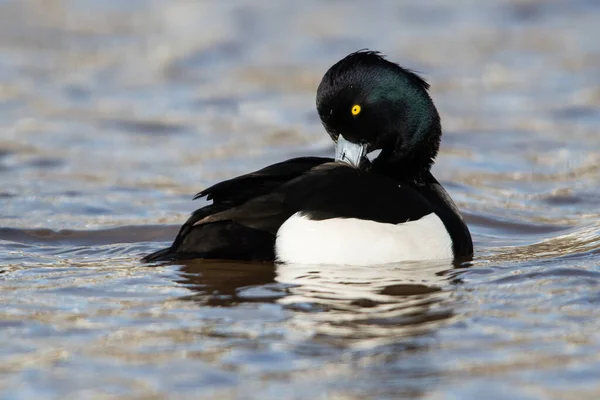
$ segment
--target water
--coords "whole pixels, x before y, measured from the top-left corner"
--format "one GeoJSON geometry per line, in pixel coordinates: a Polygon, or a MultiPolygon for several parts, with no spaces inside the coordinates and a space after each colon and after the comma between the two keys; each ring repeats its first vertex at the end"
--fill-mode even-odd
{"type": "Polygon", "coordinates": [[[472,399],[596,398],[600,393],[600,272],[599,261],[600,101],[600,3],[592,0],[556,1],[539,0],[359,2],[184,1],[3,0],[0,4],[0,274],[0,388],[3,398],[163,398],[168,396],[232,399],[330,398],[335,399],[383,398],[472,399]],[[378,268],[339,268],[198,262],[157,267],[141,265],[138,257],[168,244],[189,213],[203,203],[190,198],[207,185],[293,156],[333,154],[314,109],[315,88],[325,70],[344,55],[363,46],[381,50],[400,63],[423,73],[432,85],[432,94],[442,114],[445,135],[435,173],[463,210],[476,242],[475,261],[459,268],[445,262],[404,264],[378,268]]]}

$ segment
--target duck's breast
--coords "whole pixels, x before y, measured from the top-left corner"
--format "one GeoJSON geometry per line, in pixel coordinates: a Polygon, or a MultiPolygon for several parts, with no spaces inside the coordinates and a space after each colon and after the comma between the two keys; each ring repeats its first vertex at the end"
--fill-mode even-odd
{"type": "Polygon", "coordinates": [[[276,260],[285,263],[353,265],[383,264],[404,261],[439,259],[453,259],[452,241],[444,225],[438,216],[433,212],[418,219],[396,224],[378,222],[353,218],[334,218],[318,220],[311,220],[308,216],[298,212],[284,222],[278,231],[275,246],[276,260]]]}

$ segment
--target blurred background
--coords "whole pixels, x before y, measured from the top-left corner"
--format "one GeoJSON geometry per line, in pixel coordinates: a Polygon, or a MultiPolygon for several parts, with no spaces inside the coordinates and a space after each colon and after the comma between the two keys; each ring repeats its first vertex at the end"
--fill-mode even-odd
{"type": "Polygon", "coordinates": [[[210,398],[482,398],[595,398],[600,392],[599,269],[600,135],[600,2],[593,0],[320,1],[64,0],[0,0],[0,258],[0,302],[0,390],[9,398],[44,397],[163,397],[176,394],[210,398]],[[462,210],[474,236],[477,255],[470,269],[454,269],[450,263],[400,265],[380,270],[348,270],[196,263],[149,268],[138,263],[139,256],[167,245],[189,213],[203,204],[190,198],[209,184],[297,155],[332,155],[332,146],[317,117],[314,104],[316,87],[327,68],[350,52],[363,48],[382,51],[391,60],[421,73],[432,84],[431,93],[442,116],[444,136],[435,172],[462,210]]]}

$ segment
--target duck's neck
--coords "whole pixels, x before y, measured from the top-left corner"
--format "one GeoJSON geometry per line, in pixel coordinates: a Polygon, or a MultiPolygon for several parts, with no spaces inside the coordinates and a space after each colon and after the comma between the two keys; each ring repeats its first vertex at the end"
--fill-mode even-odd
{"type": "Polygon", "coordinates": [[[439,145],[440,135],[425,136],[433,139],[415,144],[406,145],[393,149],[384,149],[372,163],[372,169],[379,173],[390,177],[401,182],[413,182],[417,184],[423,184],[431,181],[432,176],[430,171],[437,153],[439,145]]]}
{"type": "Polygon", "coordinates": [[[414,102],[409,112],[403,117],[404,123],[396,129],[401,129],[389,136],[393,138],[372,163],[372,167],[378,172],[400,181],[420,183],[426,182],[431,175],[430,170],[438,151],[442,134],[440,117],[430,98],[426,94],[414,102]]]}
{"type": "Polygon", "coordinates": [[[418,160],[421,162],[415,162],[415,159],[399,158],[392,152],[388,154],[384,149],[377,158],[372,163],[370,168],[378,173],[389,177],[400,182],[413,182],[418,184],[426,182],[428,176],[430,176],[430,167],[431,161],[428,163],[423,160],[418,160]]]}

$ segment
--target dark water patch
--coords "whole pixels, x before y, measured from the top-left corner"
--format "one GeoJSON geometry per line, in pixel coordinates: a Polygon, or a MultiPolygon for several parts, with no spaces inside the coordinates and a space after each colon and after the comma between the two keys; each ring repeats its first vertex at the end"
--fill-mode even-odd
{"type": "Polygon", "coordinates": [[[14,166],[10,158],[13,155],[17,153],[17,152],[13,150],[5,149],[0,148],[0,173],[9,171],[15,168],[14,167],[14,166]]]}
{"type": "MultiPolygon", "coordinates": [[[[370,308],[378,306],[380,303],[370,299],[366,298],[358,298],[360,299],[356,299],[351,302],[351,305],[363,308],[370,308]]],[[[387,293],[383,293],[381,294],[385,294],[387,293]]]]}
{"type": "Polygon", "coordinates": [[[547,9],[544,4],[540,3],[530,2],[525,2],[523,3],[509,4],[505,9],[506,17],[507,19],[516,21],[521,22],[530,22],[538,20],[544,17],[547,11],[547,9]]]}
{"type": "Polygon", "coordinates": [[[27,162],[26,165],[31,167],[38,168],[47,169],[56,168],[65,165],[66,161],[62,159],[42,157],[40,158],[35,158],[27,162]]]}
{"type": "Polygon", "coordinates": [[[554,111],[552,114],[555,118],[560,119],[573,119],[577,120],[588,119],[600,120],[600,109],[596,107],[584,106],[570,106],[572,107],[567,107],[554,111]]]}
{"type": "Polygon", "coordinates": [[[63,90],[65,94],[69,100],[80,104],[82,102],[87,102],[92,99],[93,91],[88,87],[83,85],[75,84],[70,84],[65,86],[63,90]]]}
{"type": "Polygon", "coordinates": [[[478,230],[481,234],[486,234],[510,237],[517,235],[521,237],[525,235],[537,236],[553,234],[566,231],[573,227],[560,224],[551,224],[537,223],[530,221],[521,221],[488,214],[467,212],[463,212],[463,215],[468,224],[476,226],[478,230]]]}
{"type": "MultiPolygon", "coordinates": [[[[19,195],[15,193],[5,192],[0,191],[0,198],[6,199],[15,198],[13,197],[18,197],[19,195]]],[[[1,171],[1,166],[0,169],[1,171]]]]}
{"type": "Polygon", "coordinates": [[[240,44],[240,43],[226,41],[219,43],[214,43],[209,47],[204,49],[200,49],[190,54],[186,57],[178,62],[175,66],[180,68],[182,67],[188,69],[202,67],[206,67],[212,64],[219,64],[240,57],[245,47],[240,44]]]}
{"type": "Polygon", "coordinates": [[[587,215],[587,221],[592,221],[598,213],[597,205],[600,203],[600,194],[593,190],[581,188],[557,188],[552,193],[546,194],[541,194],[537,196],[540,202],[554,208],[559,208],[571,214],[587,215]]]}
{"type": "Polygon", "coordinates": [[[598,3],[593,0],[576,0],[567,4],[558,1],[536,2],[535,1],[527,2],[508,2],[502,9],[501,15],[503,14],[506,21],[510,22],[518,26],[524,23],[539,23],[546,19],[557,19],[557,17],[567,15],[576,15],[581,13],[592,12],[598,9],[598,3]]]}
{"type": "Polygon", "coordinates": [[[72,198],[81,197],[89,194],[87,193],[76,190],[65,190],[58,193],[55,195],[61,195],[68,198],[72,198]]]}
{"type": "Polygon", "coordinates": [[[181,79],[186,80],[204,81],[209,78],[200,71],[215,68],[225,65],[241,58],[246,48],[239,43],[230,41],[224,41],[215,43],[208,47],[204,47],[193,51],[175,60],[171,61],[165,69],[165,75],[168,79],[177,80],[181,79]]]}
{"type": "Polygon", "coordinates": [[[100,123],[100,127],[106,129],[113,129],[129,133],[153,136],[161,136],[179,134],[189,132],[189,127],[184,124],[156,120],[152,121],[134,120],[116,119],[104,120],[100,123]]]}
{"type": "Polygon", "coordinates": [[[16,153],[16,151],[11,149],[5,148],[4,148],[0,146],[0,159],[6,158],[8,156],[12,155],[16,153]]]}
{"type": "Polygon", "coordinates": [[[397,284],[385,287],[380,293],[385,295],[398,296],[413,296],[427,294],[437,292],[441,290],[440,288],[423,285],[413,284],[397,284]]]}
{"type": "MultiPolygon", "coordinates": [[[[559,206],[571,206],[584,203],[587,203],[586,199],[579,195],[576,195],[573,191],[569,190],[558,190],[553,193],[542,198],[542,201],[550,205],[559,206]]],[[[597,198],[593,200],[598,200],[597,198]]],[[[597,201],[594,203],[597,204],[597,201]]]]}
{"type": "Polygon", "coordinates": [[[0,228],[0,240],[4,240],[12,242],[28,244],[39,244],[61,246],[66,245],[70,246],[97,245],[120,243],[132,243],[171,240],[179,230],[179,226],[161,226],[146,225],[142,226],[124,226],[99,230],[87,230],[83,231],[73,230],[61,230],[57,231],[43,228],[34,229],[0,228]]]}
{"type": "Polygon", "coordinates": [[[205,111],[208,109],[214,109],[219,111],[219,113],[234,113],[238,111],[240,103],[243,99],[236,97],[231,96],[231,97],[224,96],[220,97],[214,96],[204,98],[200,98],[193,101],[193,108],[198,110],[205,111]]]}

